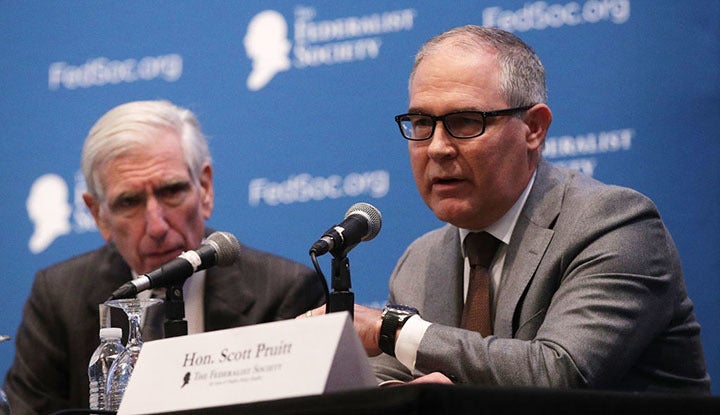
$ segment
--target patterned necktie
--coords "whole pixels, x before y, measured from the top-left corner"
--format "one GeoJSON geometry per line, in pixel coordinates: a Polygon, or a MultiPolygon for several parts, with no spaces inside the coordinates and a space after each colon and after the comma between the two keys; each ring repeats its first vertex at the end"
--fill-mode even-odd
{"type": "Polygon", "coordinates": [[[461,322],[461,328],[479,332],[485,337],[493,333],[490,309],[490,279],[488,268],[494,256],[500,241],[486,232],[476,232],[468,234],[465,240],[465,248],[470,264],[470,274],[468,291],[461,322]]]}

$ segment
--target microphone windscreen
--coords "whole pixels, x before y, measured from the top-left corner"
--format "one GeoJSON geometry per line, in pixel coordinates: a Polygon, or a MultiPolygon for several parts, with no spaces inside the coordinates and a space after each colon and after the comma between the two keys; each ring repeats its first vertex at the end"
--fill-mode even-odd
{"type": "Polygon", "coordinates": [[[217,254],[217,266],[227,266],[233,264],[238,258],[240,253],[241,245],[236,237],[232,234],[228,232],[214,232],[207,237],[206,242],[213,245],[217,254]]]}
{"type": "Polygon", "coordinates": [[[364,202],[360,202],[351,206],[346,212],[345,219],[354,214],[359,214],[367,218],[368,224],[368,232],[360,239],[363,241],[369,241],[378,235],[382,225],[382,217],[380,211],[372,205],[364,202]]]}

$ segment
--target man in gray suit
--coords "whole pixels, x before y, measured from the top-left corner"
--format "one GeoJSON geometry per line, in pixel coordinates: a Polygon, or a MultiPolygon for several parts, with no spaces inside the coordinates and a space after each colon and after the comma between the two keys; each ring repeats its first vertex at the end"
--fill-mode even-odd
{"type": "Polygon", "coordinates": [[[575,171],[555,167],[540,158],[552,115],[546,101],[544,68],[532,49],[515,36],[502,30],[468,26],[451,30],[430,40],[419,51],[409,80],[409,112],[395,117],[402,134],[408,141],[411,166],[419,193],[436,216],[449,224],[417,239],[404,253],[391,276],[389,304],[383,311],[358,306],[355,311],[355,326],[369,355],[379,355],[373,363],[381,381],[453,382],[483,385],[556,387],[709,394],[710,390],[697,320],[686,291],[677,250],[653,203],[636,191],[602,184],[575,171]],[[488,307],[467,313],[478,318],[487,316],[488,333],[465,329],[463,313],[470,303],[471,271],[464,253],[465,236],[483,230],[500,242],[484,272],[488,288],[484,294],[488,307]]]}
{"type": "MultiPolygon", "coordinates": [[[[139,101],[121,105],[106,113],[91,129],[83,149],[82,166],[88,188],[84,198],[107,245],[37,272],[16,338],[16,354],[14,362],[7,374],[4,388],[14,414],[50,413],[63,409],[88,407],[88,381],[87,368],[92,352],[98,344],[99,318],[98,306],[116,289],[134,277],[152,271],[185,251],[197,248],[210,231],[204,226],[213,209],[214,198],[210,152],[197,120],[191,112],[165,101],[139,101]]],[[[198,272],[185,281],[183,292],[189,334],[291,318],[322,303],[325,292],[315,273],[308,267],[274,255],[242,246],[235,265],[198,272]]],[[[143,340],[162,337],[162,315],[148,313],[158,324],[145,324],[143,340]]],[[[127,317],[113,316],[113,325],[123,326],[127,335],[127,317]]]]}

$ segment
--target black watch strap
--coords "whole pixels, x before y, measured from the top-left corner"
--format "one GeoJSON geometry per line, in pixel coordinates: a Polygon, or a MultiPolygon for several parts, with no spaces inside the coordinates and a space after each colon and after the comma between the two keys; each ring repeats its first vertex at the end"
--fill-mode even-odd
{"type": "Polygon", "coordinates": [[[418,313],[418,311],[412,307],[397,305],[387,305],[383,311],[382,316],[382,321],[378,345],[381,351],[391,356],[395,357],[395,352],[396,336],[397,330],[401,328],[409,318],[418,313]]]}

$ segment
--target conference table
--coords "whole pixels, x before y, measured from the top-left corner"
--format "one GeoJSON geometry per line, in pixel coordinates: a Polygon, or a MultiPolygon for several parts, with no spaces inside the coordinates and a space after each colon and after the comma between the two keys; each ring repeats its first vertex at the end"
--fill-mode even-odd
{"type": "Polygon", "coordinates": [[[431,384],[415,384],[391,387],[365,389],[236,405],[175,412],[173,414],[200,415],[262,415],[266,414],[281,415],[298,414],[317,415],[330,414],[349,415],[372,414],[390,414],[395,415],[414,414],[515,414],[520,413],[557,414],[645,414],[720,414],[720,396],[698,396],[577,390],[563,390],[543,388],[510,388],[431,384]]]}

